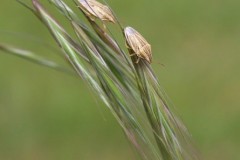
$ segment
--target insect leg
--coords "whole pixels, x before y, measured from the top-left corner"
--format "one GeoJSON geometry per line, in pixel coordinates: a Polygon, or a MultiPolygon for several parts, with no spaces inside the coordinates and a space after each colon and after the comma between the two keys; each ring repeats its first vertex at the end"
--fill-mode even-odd
{"type": "Polygon", "coordinates": [[[105,34],[107,31],[107,27],[104,23],[105,22],[102,22],[103,24],[103,30],[105,34]]]}
{"type": "Polygon", "coordinates": [[[136,62],[138,64],[141,58],[139,56],[136,62]]]}
{"type": "Polygon", "coordinates": [[[135,53],[131,54],[130,53],[130,57],[131,57],[137,54],[135,53]]]}

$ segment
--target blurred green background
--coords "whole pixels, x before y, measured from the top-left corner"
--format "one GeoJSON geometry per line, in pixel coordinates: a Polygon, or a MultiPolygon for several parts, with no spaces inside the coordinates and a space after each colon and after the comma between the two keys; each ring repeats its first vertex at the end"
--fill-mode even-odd
{"type": "MultiPolygon", "coordinates": [[[[153,66],[163,86],[176,107],[177,111],[189,129],[197,146],[206,160],[240,160],[240,153],[240,61],[240,0],[234,0],[120,0],[108,0],[123,24],[131,25],[141,32],[152,45],[153,49],[153,66]],[[160,65],[162,62],[165,66],[160,65]]],[[[125,137],[121,129],[109,111],[89,89],[82,80],[38,66],[7,54],[0,52],[0,160],[124,160],[136,159],[135,154],[125,137]]],[[[43,45],[43,41],[56,46],[47,30],[31,13],[14,1],[0,0],[0,42],[16,44],[36,51],[43,56],[51,56],[56,59],[61,59],[55,55],[43,45]]]]}

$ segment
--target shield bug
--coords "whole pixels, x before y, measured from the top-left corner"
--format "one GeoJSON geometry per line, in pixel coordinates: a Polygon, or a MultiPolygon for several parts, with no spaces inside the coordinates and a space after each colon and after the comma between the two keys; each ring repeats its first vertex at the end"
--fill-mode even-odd
{"type": "Polygon", "coordinates": [[[136,55],[138,58],[136,63],[137,63],[141,60],[139,59],[143,59],[150,63],[151,63],[152,59],[151,45],[147,42],[141,34],[131,27],[126,27],[124,30],[125,40],[126,38],[127,47],[133,51],[134,53],[131,55],[130,56],[136,55]]]}
{"type": "Polygon", "coordinates": [[[95,21],[96,18],[98,18],[103,21],[109,22],[116,23],[115,18],[111,10],[108,6],[104,5],[99,2],[95,0],[78,0],[80,4],[78,7],[93,21],[95,21]]]}

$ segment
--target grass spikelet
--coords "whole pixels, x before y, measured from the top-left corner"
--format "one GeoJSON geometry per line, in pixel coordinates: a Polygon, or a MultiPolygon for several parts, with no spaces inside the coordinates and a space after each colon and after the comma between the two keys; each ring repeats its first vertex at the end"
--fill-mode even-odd
{"type": "MultiPolygon", "coordinates": [[[[86,18],[90,23],[90,25],[85,24],[83,20],[77,16],[81,13],[76,13],[62,0],[49,0],[56,8],[68,21],[77,38],[73,38],[49,12],[38,0],[32,0],[33,4],[33,8],[26,5],[25,6],[32,11],[35,16],[40,19],[44,26],[47,28],[62,51],[63,57],[70,63],[73,70],[90,86],[93,91],[107,106],[121,126],[126,136],[144,160],[193,160],[198,158],[190,151],[188,143],[186,130],[183,125],[171,111],[166,97],[161,89],[158,81],[150,65],[152,60],[151,45],[135,29],[128,27],[122,30],[124,34],[128,48],[121,47],[117,41],[106,31],[99,26],[94,20],[98,18],[102,21],[107,21],[115,23],[116,19],[109,7],[94,0],[82,0],[74,1],[80,8],[86,18]],[[125,52],[127,48],[129,53],[125,52]]],[[[0,46],[0,49],[13,53],[16,51],[9,49],[7,50],[0,46]]]]}

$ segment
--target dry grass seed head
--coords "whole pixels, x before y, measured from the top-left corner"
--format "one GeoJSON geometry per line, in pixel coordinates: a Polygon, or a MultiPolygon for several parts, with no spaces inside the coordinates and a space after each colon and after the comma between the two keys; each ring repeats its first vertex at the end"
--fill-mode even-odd
{"type": "MultiPolygon", "coordinates": [[[[152,60],[152,58],[151,45],[147,42],[141,34],[131,27],[127,27],[124,29],[125,39],[126,37],[126,42],[129,48],[134,51],[134,55],[135,53],[137,57],[140,58],[147,60],[150,64],[152,60]]],[[[138,59],[137,63],[139,61],[138,59]]]]}
{"type": "Polygon", "coordinates": [[[116,23],[115,18],[111,10],[108,6],[104,5],[99,2],[95,0],[78,0],[80,4],[80,6],[79,6],[86,15],[93,21],[96,19],[94,18],[99,18],[100,20],[109,22],[116,23]]]}

